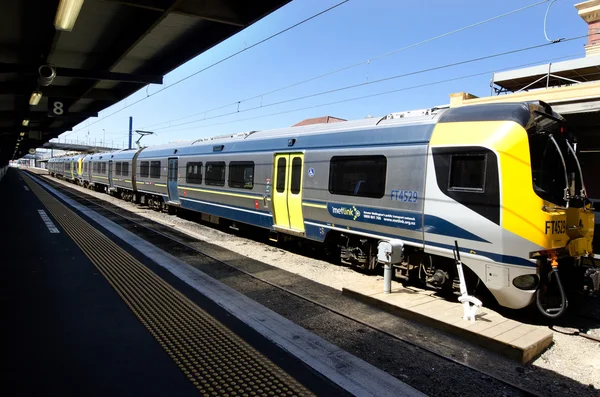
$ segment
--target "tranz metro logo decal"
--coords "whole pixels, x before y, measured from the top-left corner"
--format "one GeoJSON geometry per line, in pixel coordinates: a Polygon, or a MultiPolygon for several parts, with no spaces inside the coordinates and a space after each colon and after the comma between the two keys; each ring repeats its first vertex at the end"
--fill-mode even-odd
{"type": "Polygon", "coordinates": [[[420,230],[421,226],[422,218],[416,214],[388,209],[380,209],[357,206],[338,204],[334,204],[328,203],[328,210],[331,215],[336,218],[368,223],[413,230],[420,230]]]}
{"type": "Polygon", "coordinates": [[[558,220],[556,221],[546,221],[545,224],[545,234],[562,234],[566,233],[566,220],[558,220]]]}

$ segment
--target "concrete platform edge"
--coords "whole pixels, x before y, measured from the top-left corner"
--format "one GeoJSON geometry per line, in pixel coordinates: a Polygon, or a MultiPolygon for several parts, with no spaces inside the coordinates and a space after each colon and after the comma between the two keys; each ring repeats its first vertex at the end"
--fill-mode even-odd
{"type": "Polygon", "coordinates": [[[370,305],[375,306],[392,314],[401,316],[460,337],[496,353],[500,354],[520,362],[522,364],[526,364],[541,354],[545,349],[553,343],[552,333],[549,337],[531,344],[525,348],[520,348],[509,343],[504,343],[489,337],[472,332],[467,329],[451,325],[436,319],[402,307],[391,304],[375,297],[369,296],[353,289],[344,287],[341,292],[347,296],[353,298],[370,305]]]}
{"type": "Polygon", "coordinates": [[[36,176],[29,175],[38,183],[68,205],[96,222],[155,262],[234,315],[239,319],[285,350],[297,357],[309,366],[348,392],[358,396],[424,396],[426,395],[381,370],[328,342],[260,304],[193,267],[165,252],[92,210],[77,203],[51,187],[36,176]]]}

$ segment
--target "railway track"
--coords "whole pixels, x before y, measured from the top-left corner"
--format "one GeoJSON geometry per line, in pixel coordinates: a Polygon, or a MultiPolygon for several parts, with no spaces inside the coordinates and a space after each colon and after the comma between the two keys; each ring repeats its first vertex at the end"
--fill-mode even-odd
{"type": "MultiPolygon", "coordinates": [[[[117,218],[135,225],[137,230],[143,234],[149,234],[166,239],[177,245],[193,252],[219,265],[224,266],[287,294],[319,307],[329,312],[361,325],[386,336],[455,365],[478,373],[483,380],[486,376],[501,384],[513,392],[506,395],[533,396],[545,396],[546,394],[518,384],[507,379],[503,376],[477,367],[462,359],[446,355],[415,342],[370,323],[362,320],[323,303],[278,284],[265,279],[245,270],[207,254],[180,239],[141,222],[109,208],[110,204],[103,200],[96,198],[85,197],[64,185],[46,176],[44,181],[70,198],[83,205],[117,218]]],[[[34,174],[35,178],[40,176],[34,174]]]]}

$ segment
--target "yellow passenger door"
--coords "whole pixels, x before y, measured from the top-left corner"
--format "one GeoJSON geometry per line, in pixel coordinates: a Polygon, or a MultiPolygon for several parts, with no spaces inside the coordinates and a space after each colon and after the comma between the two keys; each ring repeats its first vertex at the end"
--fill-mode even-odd
{"type": "Polygon", "coordinates": [[[290,154],[289,167],[289,175],[290,173],[288,189],[288,210],[289,214],[290,228],[296,231],[304,232],[304,226],[302,208],[302,187],[303,165],[303,154],[297,153],[299,154],[290,154]]]}
{"type": "Polygon", "coordinates": [[[287,197],[288,189],[288,172],[289,154],[280,154],[275,155],[274,164],[273,191],[272,198],[274,222],[275,226],[286,228],[290,228],[287,197]]]}
{"type": "Polygon", "coordinates": [[[303,163],[303,154],[299,153],[287,154],[275,154],[274,165],[273,188],[272,198],[274,222],[276,227],[288,229],[292,231],[303,233],[305,229],[304,228],[302,209],[302,185],[303,163]]]}

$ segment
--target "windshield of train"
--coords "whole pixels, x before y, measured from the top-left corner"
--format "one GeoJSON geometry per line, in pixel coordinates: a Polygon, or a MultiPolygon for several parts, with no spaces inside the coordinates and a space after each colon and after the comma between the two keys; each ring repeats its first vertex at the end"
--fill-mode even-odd
{"type": "Polygon", "coordinates": [[[554,204],[562,206],[567,203],[567,197],[570,206],[581,206],[581,200],[582,181],[576,157],[568,147],[569,143],[573,149],[573,142],[568,135],[557,132],[546,131],[529,134],[529,138],[533,183],[534,190],[538,196],[554,204]]]}

